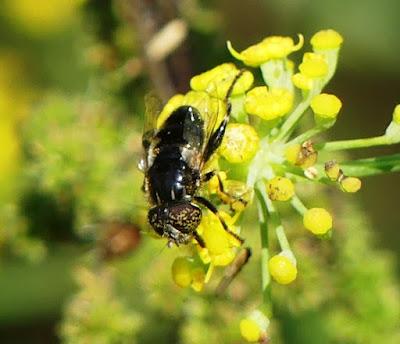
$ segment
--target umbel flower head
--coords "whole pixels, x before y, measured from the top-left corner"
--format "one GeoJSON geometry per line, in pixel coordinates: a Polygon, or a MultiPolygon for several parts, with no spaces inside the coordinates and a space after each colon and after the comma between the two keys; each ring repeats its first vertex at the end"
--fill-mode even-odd
{"type": "MultiPolygon", "coordinates": [[[[253,196],[257,199],[263,251],[270,254],[262,254],[263,305],[270,303],[270,279],[282,285],[293,283],[302,272],[301,262],[297,262],[285,233],[278,209],[280,203],[288,203],[300,217],[298,225],[304,227],[304,235],[313,235],[319,238],[328,238],[334,230],[335,220],[330,211],[316,204],[309,208],[298,193],[298,184],[302,182],[324,184],[349,194],[359,191],[361,187],[361,177],[375,175],[389,170],[400,171],[400,156],[378,157],[345,162],[330,161],[320,161],[320,156],[328,157],[330,152],[335,151],[400,143],[400,105],[395,106],[390,123],[385,132],[377,137],[324,142],[319,135],[332,127],[341,114],[345,105],[332,90],[324,91],[335,72],[343,38],[335,30],[323,30],[315,34],[311,39],[312,52],[304,52],[300,65],[296,66],[287,57],[303,48],[304,38],[299,34],[299,41],[296,45],[291,37],[272,36],[238,53],[228,41],[228,48],[233,57],[246,65],[260,70],[263,80],[261,84],[254,85],[253,70],[247,70],[238,78],[230,98],[232,109],[229,125],[220,148],[205,168],[217,172],[203,192],[219,200],[219,211],[232,233],[240,233],[246,238],[246,229],[242,232],[238,220],[242,211],[251,204],[253,196]],[[305,129],[299,126],[300,120],[309,114],[313,116],[310,127],[305,129]],[[239,166],[241,179],[229,180],[229,170],[239,166]],[[279,249],[273,252],[265,245],[276,239],[279,249]],[[225,166],[222,172],[220,166],[225,166]]],[[[216,215],[205,212],[198,231],[204,240],[205,247],[201,247],[195,242],[192,256],[188,258],[178,258],[173,265],[173,277],[178,286],[201,290],[209,280],[215,267],[228,265],[234,261],[241,242],[224,229],[216,215]]],[[[217,110],[219,121],[227,109],[224,99],[239,70],[233,63],[225,63],[192,78],[190,85],[192,90],[185,94],[175,95],[165,106],[158,120],[160,125],[176,107],[183,105],[194,105],[204,117],[217,110]]],[[[240,324],[241,333],[246,340],[255,342],[265,335],[266,326],[261,326],[251,317],[246,317],[240,324]]]]}

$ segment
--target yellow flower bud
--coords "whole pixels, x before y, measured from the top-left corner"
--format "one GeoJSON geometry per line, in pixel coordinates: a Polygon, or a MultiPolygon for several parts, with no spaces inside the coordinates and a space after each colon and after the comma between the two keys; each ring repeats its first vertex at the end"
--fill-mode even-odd
{"type": "Polygon", "coordinates": [[[353,193],[357,192],[361,187],[362,184],[360,179],[355,177],[343,177],[340,181],[340,183],[341,187],[344,192],[353,193]]]}
{"type": "Polygon", "coordinates": [[[192,267],[192,263],[190,258],[188,257],[179,257],[174,260],[174,261],[172,265],[172,277],[175,283],[176,284],[180,287],[184,288],[190,286],[190,285],[192,281],[192,272],[191,274],[192,267]]]}
{"type": "Polygon", "coordinates": [[[256,87],[247,93],[245,101],[245,109],[247,113],[258,116],[266,120],[272,120],[281,117],[285,115],[291,110],[293,102],[293,94],[286,89],[280,89],[276,88],[269,91],[265,85],[260,87],[256,87]]]}
{"type": "Polygon", "coordinates": [[[327,233],[332,227],[333,220],[331,215],[323,208],[312,208],[307,210],[303,218],[303,223],[306,229],[310,230],[313,233],[319,235],[327,233]]]}
{"type": "Polygon", "coordinates": [[[242,336],[246,341],[251,342],[257,342],[260,340],[261,334],[261,330],[257,322],[251,319],[245,318],[240,321],[240,332],[242,336]]]}
{"type": "Polygon", "coordinates": [[[300,89],[306,91],[310,90],[313,86],[313,79],[301,73],[297,73],[292,76],[292,81],[295,86],[300,89]]]}
{"type": "Polygon", "coordinates": [[[198,268],[194,268],[191,272],[191,278],[192,276],[191,286],[194,291],[199,292],[203,289],[205,282],[205,273],[202,267],[196,267],[198,268]]]}
{"type": "Polygon", "coordinates": [[[314,148],[313,144],[311,140],[307,140],[301,145],[299,154],[297,160],[296,164],[304,169],[308,169],[310,167],[314,166],[316,162],[318,157],[318,153],[314,148]]]}
{"type": "Polygon", "coordinates": [[[242,336],[246,341],[251,342],[264,342],[267,338],[267,330],[269,326],[270,322],[268,318],[260,311],[256,309],[251,312],[246,318],[242,319],[240,323],[240,332],[242,336]]]}
{"type": "Polygon", "coordinates": [[[277,176],[267,182],[267,192],[270,199],[274,201],[286,201],[290,199],[291,199],[294,194],[294,186],[291,180],[287,178],[277,176]]]}
{"type": "Polygon", "coordinates": [[[176,285],[182,288],[185,288],[191,286],[194,290],[198,292],[202,290],[204,286],[205,280],[205,273],[202,267],[195,264],[191,257],[177,257],[174,261],[171,268],[172,273],[172,277],[176,285]]]}
{"type": "Polygon", "coordinates": [[[301,145],[299,144],[294,144],[287,147],[286,148],[284,153],[285,155],[286,160],[290,163],[294,165],[298,164],[297,163],[301,148],[301,145]]]}
{"type": "Polygon", "coordinates": [[[239,163],[247,161],[253,158],[259,148],[259,138],[257,133],[255,129],[251,126],[247,124],[235,123],[231,123],[233,124],[228,124],[223,141],[219,150],[222,156],[227,160],[232,163],[239,163]]]}
{"type": "Polygon", "coordinates": [[[257,67],[271,59],[278,59],[283,58],[295,51],[299,50],[303,46],[304,40],[303,36],[299,34],[299,42],[295,45],[292,38],[289,37],[273,36],[265,38],[263,41],[257,44],[253,45],[239,53],[232,47],[231,42],[227,42],[228,49],[232,55],[237,59],[243,61],[243,63],[249,66],[257,67]]]}
{"type": "Polygon", "coordinates": [[[396,124],[400,124],[400,104],[397,104],[395,108],[393,114],[393,120],[396,124]]]}
{"type": "Polygon", "coordinates": [[[325,59],[322,55],[314,53],[305,53],[303,57],[303,61],[299,66],[300,73],[309,78],[320,78],[326,76],[328,72],[328,65],[325,59]]]}
{"type": "Polygon", "coordinates": [[[336,49],[340,47],[343,42],[343,37],[337,32],[331,29],[327,29],[329,30],[322,30],[313,35],[311,39],[311,43],[313,47],[314,50],[327,50],[336,49]]]}
{"type": "Polygon", "coordinates": [[[334,119],[337,115],[342,107],[342,103],[339,98],[334,95],[323,93],[313,98],[311,102],[311,107],[314,113],[318,116],[327,119],[334,119]]]}
{"type": "Polygon", "coordinates": [[[325,172],[328,178],[333,181],[337,181],[342,174],[343,173],[341,170],[339,165],[336,161],[332,160],[325,163],[325,172]]]}
{"type": "Polygon", "coordinates": [[[297,276],[297,269],[295,265],[289,258],[284,255],[278,254],[280,255],[276,255],[269,259],[268,266],[271,275],[274,280],[280,284],[284,285],[289,284],[295,280],[297,276]]]}
{"type": "MultiPolygon", "coordinates": [[[[190,81],[190,85],[193,90],[198,91],[205,91],[214,96],[220,99],[224,99],[236,76],[238,75],[239,71],[233,63],[224,63],[210,70],[195,76],[190,81]]],[[[254,80],[252,73],[248,71],[244,71],[233,87],[232,96],[245,93],[251,86],[254,80]]]]}

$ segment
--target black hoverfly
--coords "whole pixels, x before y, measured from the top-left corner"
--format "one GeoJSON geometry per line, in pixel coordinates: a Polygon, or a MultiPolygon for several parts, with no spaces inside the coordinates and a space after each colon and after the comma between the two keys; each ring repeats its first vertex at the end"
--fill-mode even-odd
{"type": "Polygon", "coordinates": [[[207,208],[218,217],[224,229],[242,243],[242,238],[230,230],[214,205],[207,199],[197,194],[202,183],[209,181],[216,173],[212,171],[205,173],[204,167],[220,145],[224,136],[226,127],[230,118],[231,106],[229,99],[234,86],[244,72],[240,70],[232,81],[224,98],[224,110],[223,119],[218,121],[219,116],[218,111],[210,114],[210,116],[203,116],[194,106],[188,105],[178,106],[167,118],[157,130],[154,119],[150,129],[145,129],[142,140],[145,155],[139,166],[145,174],[143,188],[148,196],[152,206],[148,213],[148,221],[157,234],[168,239],[168,246],[186,244],[195,239],[200,246],[204,247],[205,243],[196,230],[200,223],[202,216],[201,206],[207,208]]]}

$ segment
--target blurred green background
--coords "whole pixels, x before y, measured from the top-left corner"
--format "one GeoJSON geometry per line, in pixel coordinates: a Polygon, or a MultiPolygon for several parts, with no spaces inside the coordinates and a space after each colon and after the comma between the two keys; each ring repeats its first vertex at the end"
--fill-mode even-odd
{"type": "MultiPolygon", "coordinates": [[[[207,1],[193,0],[162,1],[118,0],[3,0],[0,18],[0,343],[173,343],[240,343],[236,324],[243,311],[257,303],[257,257],[225,299],[217,301],[178,290],[169,279],[170,262],[178,252],[163,249],[163,243],[137,232],[145,226],[146,202],[140,191],[142,177],[136,167],[141,151],[140,145],[144,94],[155,88],[165,99],[176,91],[187,91],[190,76],[226,61],[232,61],[224,44],[229,38],[239,50],[269,35],[295,35],[302,32],[307,40],[319,29],[334,28],[345,38],[337,73],[327,89],[341,98],[345,107],[337,124],[329,134],[336,139],[373,136],[381,133],[390,121],[394,105],[400,102],[400,56],[399,23],[400,3],[395,0],[372,1],[236,0],[207,1]],[[155,62],[143,59],[143,50],[149,39],[160,28],[173,19],[181,19],[183,40],[171,54],[155,62]],[[111,246],[110,241],[120,235],[127,247],[111,246]],[[229,322],[222,335],[218,329],[229,322]],[[123,259],[113,257],[127,252],[123,259]]],[[[339,227],[332,242],[305,241],[300,231],[294,233],[295,247],[304,258],[303,278],[297,287],[276,291],[277,320],[274,329],[277,343],[348,343],[399,343],[398,292],[400,241],[398,203],[400,174],[365,179],[361,192],[351,197],[338,193],[321,194],[321,198],[335,209],[339,227]]],[[[351,153],[355,158],[400,152],[398,146],[351,153]]],[[[247,237],[257,247],[257,231],[249,216],[244,225],[254,229],[247,237]]]]}

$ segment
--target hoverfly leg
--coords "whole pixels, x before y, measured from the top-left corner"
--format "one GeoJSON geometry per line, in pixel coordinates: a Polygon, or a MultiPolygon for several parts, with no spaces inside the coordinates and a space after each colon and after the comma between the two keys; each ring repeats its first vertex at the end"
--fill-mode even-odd
{"type": "MultiPolygon", "coordinates": [[[[232,194],[229,192],[225,190],[224,183],[218,171],[213,170],[204,174],[202,180],[203,182],[207,182],[211,180],[214,176],[216,176],[218,180],[218,193],[217,191],[218,196],[222,202],[229,205],[230,206],[230,210],[234,213],[238,210],[238,203],[240,204],[240,208],[243,209],[246,207],[249,201],[247,200],[243,197],[232,194]]],[[[241,194],[245,196],[245,193],[241,194]]]]}
{"type": "Polygon", "coordinates": [[[213,176],[214,177],[217,174],[215,170],[211,170],[213,171],[210,171],[206,173],[202,176],[202,180],[200,181],[204,182],[207,182],[211,180],[213,176]]]}
{"type": "Polygon", "coordinates": [[[231,231],[226,223],[219,213],[217,209],[211,202],[204,198],[200,196],[195,196],[194,198],[197,202],[201,204],[207,208],[217,216],[223,227],[226,232],[227,232],[236,239],[242,244],[244,243],[244,239],[235,233],[231,231]]]}
{"type": "Polygon", "coordinates": [[[195,231],[193,233],[194,240],[195,239],[201,248],[205,248],[206,246],[204,241],[199,234],[195,231]]]}
{"type": "Polygon", "coordinates": [[[207,161],[216,150],[221,144],[225,133],[226,127],[229,121],[231,112],[232,104],[228,101],[231,95],[234,87],[237,82],[243,74],[245,70],[243,68],[235,77],[232,82],[225,96],[224,100],[227,107],[225,116],[221,123],[214,133],[211,136],[208,142],[204,152],[204,161],[207,161]]]}

